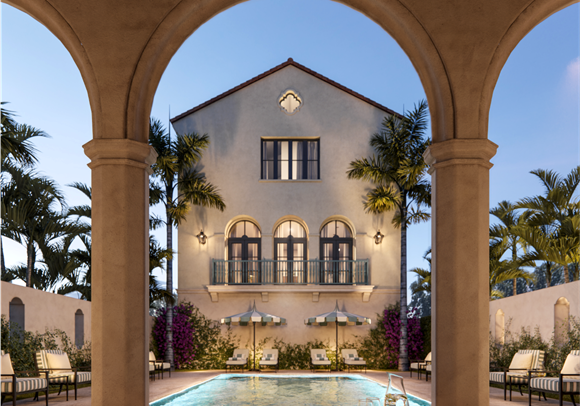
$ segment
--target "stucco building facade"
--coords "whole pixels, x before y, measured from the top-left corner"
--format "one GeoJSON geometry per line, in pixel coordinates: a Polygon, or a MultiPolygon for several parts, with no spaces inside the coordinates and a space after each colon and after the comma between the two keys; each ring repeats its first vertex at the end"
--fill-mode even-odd
{"type": "MultiPolygon", "coordinates": [[[[334,329],[304,325],[304,319],[333,310],[336,300],[342,310],[376,319],[376,314],[399,299],[400,271],[400,231],[391,224],[393,213],[375,215],[364,213],[363,198],[373,185],[357,180],[349,180],[346,173],[352,160],[372,155],[373,151],[369,144],[370,136],[378,131],[385,116],[397,114],[290,59],[285,62],[225,93],[172,119],[174,130],[181,134],[191,133],[208,134],[211,142],[199,165],[211,183],[218,186],[227,206],[225,211],[195,206],[179,228],[178,248],[179,258],[179,300],[191,301],[209,318],[218,319],[248,310],[254,300],[258,309],[287,319],[287,326],[259,328],[256,338],[277,337],[293,343],[302,343],[315,339],[330,339],[334,346],[334,329]],[[380,244],[374,239],[379,231],[383,236],[380,244]],[[207,238],[203,244],[198,236],[202,231],[207,238]]],[[[353,326],[340,328],[341,340],[351,340],[371,326],[353,326]]],[[[233,331],[243,339],[250,339],[250,329],[241,327],[233,331]]]]}

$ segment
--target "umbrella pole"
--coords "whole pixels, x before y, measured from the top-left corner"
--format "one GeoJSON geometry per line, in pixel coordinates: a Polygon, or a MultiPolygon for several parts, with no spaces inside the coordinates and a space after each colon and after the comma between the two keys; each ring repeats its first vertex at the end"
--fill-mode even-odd
{"type": "Polygon", "coordinates": [[[336,326],[336,371],[338,372],[339,369],[338,368],[339,359],[338,356],[338,321],[335,322],[336,326]]]}
{"type": "Polygon", "coordinates": [[[256,344],[255,335],[255,322],[253,322],[253,326],[254,344],[254,371],[257,370],[256,367],[256,362],[255,364],[256,356],[256,347],[255,342],[256,344]]]}

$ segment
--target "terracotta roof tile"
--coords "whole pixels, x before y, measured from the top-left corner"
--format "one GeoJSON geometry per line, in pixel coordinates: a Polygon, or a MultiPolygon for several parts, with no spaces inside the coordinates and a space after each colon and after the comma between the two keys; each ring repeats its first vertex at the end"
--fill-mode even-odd
{"type": "Polygon", "coordinates": [[[389,114],[394,114],[402,118],[400,114],[364,96],[306,67],[296,62],[291,57],[287,61],[251,79],[215,97],[169,120],[173,123],[184,117],[202,109],[213,103],[222,99],[258,81],[288,66],[293,66],[339,89],[361,100],[366,102],[379,109],[384,111],[389,114]]]}

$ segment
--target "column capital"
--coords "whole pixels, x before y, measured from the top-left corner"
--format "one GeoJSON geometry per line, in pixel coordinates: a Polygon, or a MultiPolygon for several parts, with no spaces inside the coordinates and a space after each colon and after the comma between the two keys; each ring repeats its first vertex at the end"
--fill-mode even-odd
{"type": "Polygon", "coordinates": [[[145,143],[129,139],[107,139],[101,138],[99,139],[94,139],[83,145],[85,153],[92,161],[87,165],[92,169],[102,165],[126,165],[145,169],[152,175],[151,165],[155,163],[157,157],[157,153],[154,148],[145,143]]]}
{"type": "Polygon", "coordinates": [[[438,168],[451,165],[480,165],[489,169],[493,166],[489,161],[496,153],[498,146],[487,139],[453,139],[432,144],[423,155],[426,163],[431,166],[429,173],[438,168]]]}

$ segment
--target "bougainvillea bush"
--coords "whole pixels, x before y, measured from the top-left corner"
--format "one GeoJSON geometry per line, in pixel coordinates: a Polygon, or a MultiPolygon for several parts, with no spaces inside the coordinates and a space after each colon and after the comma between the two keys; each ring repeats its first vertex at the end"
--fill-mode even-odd
{"type": "MultiPolygon", "coordinates": [[[[397,368],[399,359],[401,331],[400,312],[399,304],[391,306],[384,310],[384,315],[383,322],[385,330],[385,335],[387,342],[385,349],[388,368],[397,368]]],[[[407,314],[407,348],[409,360],[418,360],[423,351],[423,334],[421,330],[421,319],[415,315],[414,310],[410,309],[407,314]]]]}
{"type": "MultiPolygon", "coordinates": [[[[175,368],[180,369],[214,369],[223,368],[228,357],[232,355],[233,351],[237,344],[233,339],[229,328],[224,335],[222,334],[220,325],[215,321],[209,319],[202,314],[197,307],[188,302],[183,302],[174,307],[173,326],[173,344],[175,368]]],[[[166,307],[159,310],[154,322],[152,333],[152,348],[158,359],[163,359],[167,349],[166,326],[166,307]]]]}

